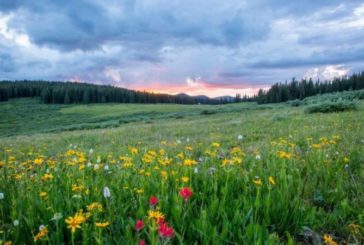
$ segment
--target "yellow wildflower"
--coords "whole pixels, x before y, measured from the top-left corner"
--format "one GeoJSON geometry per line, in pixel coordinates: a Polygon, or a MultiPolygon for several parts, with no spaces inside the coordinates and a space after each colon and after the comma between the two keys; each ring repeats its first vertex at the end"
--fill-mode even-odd
{"type": "Polygon", "coordinates": [[[183,163],[184,166],[192,166],[197,164],[197,161],[190,159],[185,159],[183,163]]]}
{"type": "Polygon", "coordinates": [[[268,176],[270,177],[268,178],[269,182],[271,185],[275,185],[276,183],[273,177],[272,176],[268,176]]]}
{"type": "Polygon", "coordinates": [[[166,171],[161,171],[161,176],[165,179],[169,178],[168,177],[168,175],[166,171]]]}
{"type": "Polygon", "coordinates": [[[86,217],[84,215],[82,210],[78,212],[73,216],[75,217],[69,217],[64,221],[68,224],[67,228],[71,229],[72,234],[73,233],[77,230],[75,229],[81,228],[81,224],[86,221],[86,217]]]}
{"type": "Polygon", "coordinates": [[[132,155],[134,155],[138,154],[138,149],[133,147],[129,149],[131,150],[130,151],[132,155]]]}
{"type": "Polygon", "coordinates": [[[183,183],[187,183],[189,180],[189,178],[184,176],[181,178],[181,179],[183,183]]]}
{"type": "Polygon", "coordinates": [[[184,155],[181,151],[181,153],[178,153],[177,156],[178,158],[183,159],[184,159],[184,155]]]}
{"type": "Polygon", "coordinates": [[[160,219],[164,219],[164,214],[159,211],[151,210],[149,210],[148,213],[148,219],[155,219],[157,221],[160,219]]]}
{"type": "Polygon", "coordinates": [[[41,177],[42,180],[45,181],[50,180],[54,178],[52,174],[47,173],[45,174],[41,177]]]}
{"type": "Polygon", "coordinates": [[[255,179],[257,180],[253,180],[253,183],[257,186],[262,186],[262,180],[260,179],[255,179]]]}
{"type": "Polygon", "coordinates": [[[192,151],[194,149],[190,146],[186,146],[185,149],[187,151],[192,151]]]}
{"type": "Polygon", "coordinates": [[[337,245],[337,244],[330,235],[326,234],[323,236],[324,242],[324,244],[329,245],[337,245]]]}
{"type": "Polygon", "coordinates": [[[102,204],[101,204],[97,202],[95,202],[91,203],[91,204],[87,206],[87,211],[91,211],[95,210],[99,212],[102,212],[103,210],[102,204]]]}
{"type": "Polygon", "coordinates": [[[293,156],[292,155],[286,152],[282,151],[278,151],[277,153],[280,158],[285,159],[289,159],[293,156]]]}
{"type": "Polygon", "coordinates": [[[110,225],[110,223],[108,222],[100,222],[102,223],[95,222],[96,227],[103,228],[104,228],[110,225]]]}
{"type": "Polygon", "coordinates": [[[47,236],[48,232],[48,228],[47,227],[43,227],[34,237],[34,242],[35,242],[41,239],[46,236],[47,236]]]}
{"type": "Polygon", "coordinates": [[[37,165],[41,165],[44,161],[42,158],[38,158],[34,160],[34,164],[37,165]]]}
{"type": "Polygon", "coordinates": [[[141,189],[135,189],[135,191],[137,194],[141,194],[144,193],[144,189],[140,188],[141,189]]]}
{"type": "Polygon", "coordinates": [[[40,192],[39,195],[42,199],[43,198],[47,197],[47,193],[43,191],[44,192],[40,192]]]}
{"type": "Polygon", "coordinates": [[[350,230],[351,233],[354,234],[359,234],[360,232],[360,226],[356,224],[349,224],[348,226],[350,230]]]}

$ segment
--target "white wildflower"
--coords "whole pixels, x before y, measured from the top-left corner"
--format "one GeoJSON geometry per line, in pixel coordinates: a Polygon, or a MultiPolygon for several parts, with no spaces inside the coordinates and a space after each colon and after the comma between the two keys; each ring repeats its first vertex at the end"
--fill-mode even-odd
{"type": "Polygon", "coordinates": [[[58,212],[59,213],[55,213],[52,218],[51,220],[57,221],[61,219],[62,219],[63,216],[62,213],[58,212]]]}
{"type": "Polygon", "coordinates": [[[106,198],[110,198],[111,196],[110,189],[108,187],[104,187],[103,192],[104,197],[106,198]]]}

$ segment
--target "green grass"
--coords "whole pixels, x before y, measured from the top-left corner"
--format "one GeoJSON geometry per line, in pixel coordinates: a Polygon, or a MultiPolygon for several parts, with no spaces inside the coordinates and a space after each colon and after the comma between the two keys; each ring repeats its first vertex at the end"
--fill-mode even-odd
{"type": "Polygon", "coordinates": [[[250,103],[242,104],[235,104],[214,106],[210,105],[188,105],[166,104],[102,104],[80,105],[48,105],[40,103],[37,99],[15,99],[8,102],[0,102],[0,136],[29,135],[39,133],[59,132],[84,129],[105,128],[117,127],[122,124],[141,121],[149,124],[152,120],[162,120],[172,118],[181,118],[198,116],[202,114],[213,114],[248,110],[258,108],[267,108],[270,106],[258,106],[250,103]]]}
{"type": "Polygon", "coordinates": [[[6,111],[10,118],[1,117],[0,142],[0,192],[5,194],[0,203],[0,240],[11,241],[15,244],[32,244],[41,224],[45,225],[49,232],[36,243],[115,244],[136,244],[142,239],[151,244],[321,244],[324,236],[328,235],[338,243],[363,244],[364,240],[364,102],[360,102],[357,111],[323,114],[304,114],[304,108],[281,104],[260,106],[253,104],[237,104],[216,106],[158,105],[76,105],[63,106],[38,104],[33,100],[18,100],[0,104],[1,116],[6,111]],[[157,224],[146,217],[150,208],[148,198],[153,195],[159,198],[159,210],[165,215],[165,219],[175,232],[174,238],[167,240],[158,237],[157,224]],[[96,201],[103,206],[103,212],[94,212],[73,234],[64,220],[82,209],[87,213],[87,206],[96,201]],[[191,199],[186,202],[179,196],[179,189],[189,186],[193,192],[191,199]],[[142,219],[146,226],[138,233],[134,228],[137,219],[142,219]],[[118,121],[113,128],[95,128],[112,120],[118,121]],[[76,125],[91,124],[93,129],[76,130],[76,125]],[[103,193],[104,186],[111,190],[111,198],[104,198],[103,193]],[[106,228],[97,228],[94,222],[110,222],[106,228]],[[50,220],[57,212],[63,215],[58,221],[50,220]],[[47,172],[53,176],[49,181],[44,178],[47,172]],[[120,123],[120,120],[131,120],[132,123],[120,123]],[[7,132],[16,126],[17,130],[12,131],[13,136],[7,132]],[[38,196],[42,192],[46,192],[46,198],[38,196]],[[138,153],[132,154],[132,148],[137,149],[138,153]],[[183,183],[182,177],[188,177],[187,182],[183,183]],[[19,226],[14,226],[14,220],[19,221],[19,226]],[[192,159],[192,166],[185,166],[192,159]],[[63,131],[69,127],[73,131],[63,131]]]}

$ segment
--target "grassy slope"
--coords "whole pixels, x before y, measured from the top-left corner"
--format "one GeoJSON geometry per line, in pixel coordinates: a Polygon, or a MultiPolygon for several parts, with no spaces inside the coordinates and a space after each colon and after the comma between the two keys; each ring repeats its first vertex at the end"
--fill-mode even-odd
{"type": "MultiPolygon", "coordinates": [[[[211,114],[235,111],[241,111],[258,107],[248,103],[244,104],[235,104],[215,106],[209,105],[191,105],[159,104],[147,105],[141,104],[102,104],[80,105],[47,105],[39,103],[37,99],[15,99],[8,102],[0,103],[0,136],[29,135],[36,133],[59,132],[68,130],[87,129],[117,127],[122,124],[141,121],[146,122],[162,119],[191,117],[205,113],[211,114]]],[[[259,106],[259,108],[264,108],[268,106],[259,106]]]]}
{"type": "MultiPolygon", "coordinates": [[[[230,105],[216,107],[202,106],[154,105],[98,105],[84,106],[26,105],[22,100],[1,105],[2,114],[5,106],[8,114],[19,113],[6,120],[14,125],[5,124],[5,119],[1,118],[1,135],[5,135],[4,130],[9,130],[16,125],[18,137],[1,137],[0,150],[8,147],[20,152],[36,151],[48,156],[54,156],[76,145],[78,150],[85,152],[92,148],[96,154],[106,158],[108,154],[116,158],[128,151],[128,147],[137,146],[142,154],[150,149],[157,150],[163,148],[172,157],[189,145],[193,146],[192,159],[205,155],[205,150],[214,142],[220,142],[222,152],[228,152],[232,146],[239,146],[247,154],[242,168],[248,170],[246,177],[233,172],[221,172],[221,178],[215,179],[219,194],[215,194],[208,198],[203,193],[213,191],[204,185],[206,176],[195,176],[190,184],[196,193],[194,204],[196,211],[190,210],[188,214],[191,220],[181,220],[173,215],[174,210],[173,205],[166,205],[178,196],[173,187],[167,191],[163,189],[163,184],[159,185],[160,177],[153,174],[150,180],[155,189],[151,190],[149,182],[142,182],[132,174],[113,172],[114,182],[110,183],[99,177],[97,185],[101,188],[106,184],[114,190],[125,184],[145,188],[145,194],[137,200],[141,206],[152,193],[162,198],[162,209],[177,232],[188,231],[182,235],[185,242],[199,241],[223,243],[229,241],[233,243],[243,239],[250,239],[250,244],[259,243],[268,238],[262,233],[267,232],[261,227],[266,227],[272,236],[278,235],[281,242],[288,241],[291,234],[295,240],[303,239],[299,235],[302,226],[308,226],[320,235],[327,233],[332,234],[337,240],[354,239],[347,227],[352,223],[360,223],[364,213],[360,208],[364,205],[363,193],[364,183],[363,157],[364,143],[364,105],[362,101],[358,111],[326,114],[304,114],[302,108],[294,108],[281,105],[259,108],[252,104],[230,105]],[[46,132],[46,127],[58,128],[67,124],[113,120],[117,118],[131,118],[136,113],[141,116],[151,108],[164,116],[151,122],[149,117],[134,123],[123,124],[118,128],[86,130],[58,133],[36,134],[46,132]],[[255,209],[258,216],[254,216],[245,229],[239,231],[239,223],[256,203],[255,190],[251,180],[255,175],[267,176],[274,175],[278,183],[273,195],[276,204],[258,204],[263,206],[255,209]],[[296,145],[293,150],[298,157],[288,161],[276,160],[275,153],[280,149],[271,145],[271,141],[279,141],[280,137],[296,145]],[[307,138],[312,138],[314,142],[320,142],[321,137],[331,138],[334,134],[342,137],[339,145],[316,151],[307,148],[307,138]],[[346,174],[341,161],[345,157],[350,158],[350,173],[346,174]],[[200,115],[203,109],[223,111],[214,115],[200,115]],[[231,189],[224,190],[225,178],[231,178],[231,189]],[[168,113],[180,113],[182,108],[185,117],[177,119],[168,113]],[[261,164],[253,159],[258,152],[263,158],[261,164]],[[166,146],[162,141],[177,142],[183,142],[176,145],[166,146]],[[322,195],[324,199],[323,203],[314,203],[318,196],[322,195]],[[328,153],[331,166],[325,165],[325,158],[328,153]],[[242,191],[242,196],[235,197],[237,189],[242,191]],[[36,108],[42,110],[36,114],[29,113],[36,108]],[[203,216],[207,223],[203,224],[198,221],[203,216]],[[242,142],[237,140],[238,135],[244,135],[242,142]],[[220,200],[221,208],[217,209],[215,205],[220,200]],[[264,205],[268,205],[272,209],[268,212],[264,205]],[[222,235],[225,229],[230,229],[229,233],[222,235]],[[232,214],[229,210],[242,210],[232,214]],[[227,199],[226,203],[221,201],[222,196],[227,199]],[[189,223],[194,221],[195,229],[189,223]],[[26,118],[25,122],[21,122],[21,118],[26,118]],[[289,236],[283,232],[290,231],[289,236]],[[283,176],[280,171],[286,171],[283,176]],[[218,228],[214,230],[214,223],[218,228]]],[[[129,220],[125,227],[118,231],[136,242],[137,238],[128,233],[135,221],[129,220]]],[[[132,214],[132,218],[141,217],[140,208],[124,207],[132,214]]],[[[66,217],[72,215],[70,202],[65,201],[69,210],[62,211],[66,217]]],[[[45,217],[37,216],[34,226],[39,225],[49,213],[45,217]]],[[[266,196],[267,192],[263,189],[261,202],[267,202],[266,196]]],[[[192,177],[192,170],[179,170],[192,177]]],[[[68,234],[65,225],[59,234],[68,234]]],[[[219,166],[220,160],[214,159],[212,164],[219,166]]],[[[92,197],[94,201],[101,198],[99,194],[92,197]]],[[[118,217],[118,207],[115,211],[114,217],[118,217]]],[[[146,206],[142,213],[146,212],[146,206]]]]}

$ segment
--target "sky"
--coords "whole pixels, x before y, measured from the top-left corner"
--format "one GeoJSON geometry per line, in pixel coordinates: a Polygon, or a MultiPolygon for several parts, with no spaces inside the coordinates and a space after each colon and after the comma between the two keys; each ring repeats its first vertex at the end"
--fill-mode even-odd
{"type": "Polygon", "coordinates": [[[260,88],[268,88],[271,84],[297,78],[330,79],[334,77],[347,75],[364,70],[364,1],[350,1],[322,0],[318,1],[296,0],[231,0],[227,1],[215,0],[75,0],[30,1],[26,0],[0,0],[0,80],[8,79],[55,80],[108,84],[125,88],[175,94],[181,92],[193,95],[207,95],[211,97],[226,95],[245,94],[252,95],[260,88]]]}

